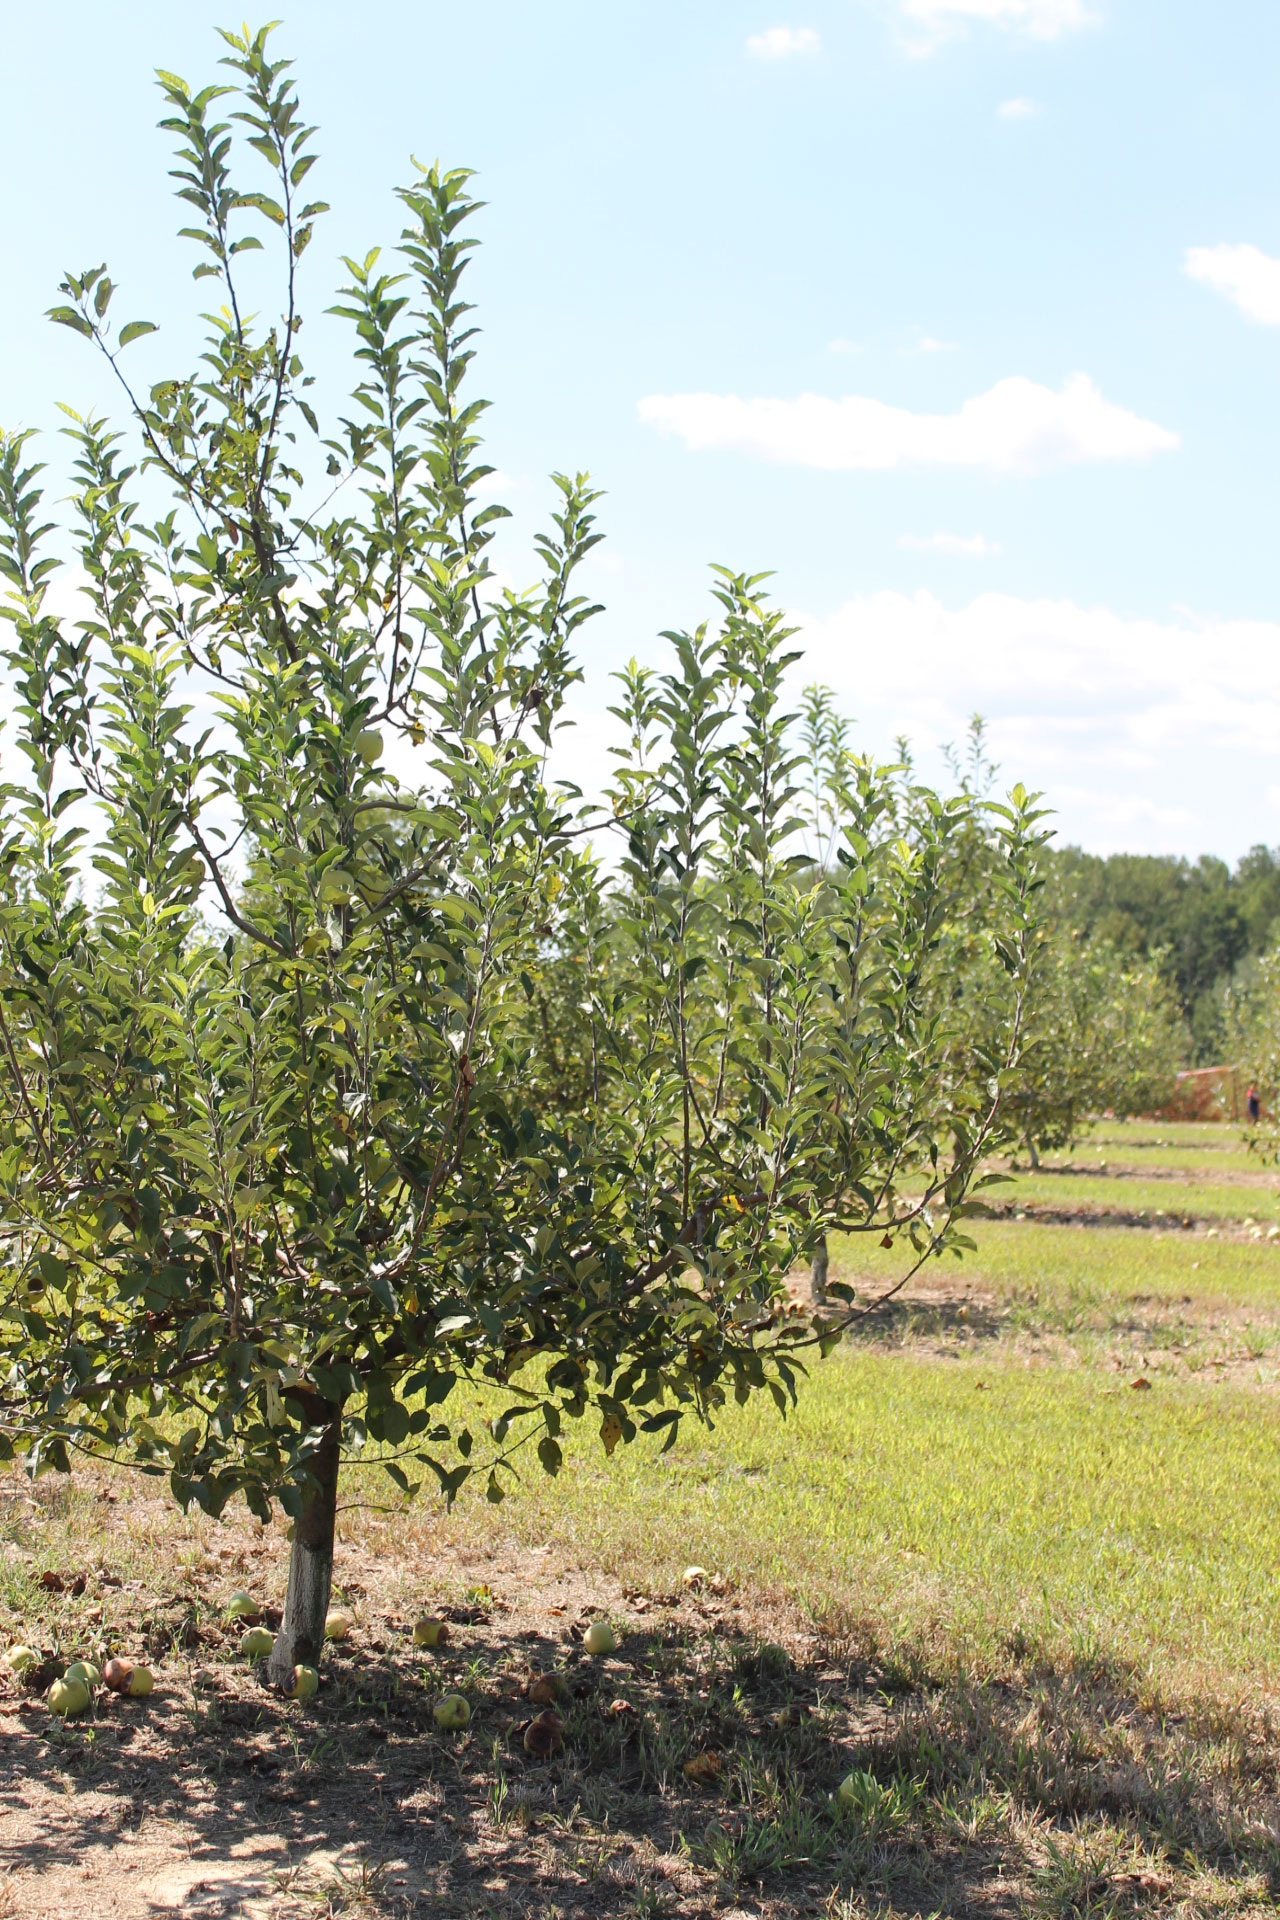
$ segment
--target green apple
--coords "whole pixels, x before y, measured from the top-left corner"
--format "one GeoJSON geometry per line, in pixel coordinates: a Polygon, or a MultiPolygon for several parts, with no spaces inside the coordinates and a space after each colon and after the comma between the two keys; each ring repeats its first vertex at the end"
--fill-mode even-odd
{"type": "Polygon", "coordinates": [[[64,1678],[53,1682],[45,1696],[51,1712],[63,1718],[78,1715],[86,1711],[90,1703],[90,1690],[83,1680],[64,1678]]]}
{"type": "Polygon", "coordinates": [[[224,1617],[229,1621],[256,1615],[261,1611],[257,1602],[247,1592],[236,1592],[228,1601],[224,1610],[224,1617]]]}
{"type": "Polygon", "coordinates": [[[135,1665],[130,1672],[126,1691],[132,1697],[138,1698],[148,1696],[153,1692],[154,1681],[150,1670],[143,1666],[135,1665]]]}
{"type": "Polygon", "coordinates": [[[270,1631],[260,1626],[248,1629],[241,1638],[240,1651],[243,1657],[252,1661],[260,1660],[270,1655],[274,1646],[274,1637],[270,1631]]]}
{"type": "Polygon", "coordinates": [[[298,1665],[293,1668],[293,1682],[286,1696],[293,1700],[303,1701],[312,1698],[318,1690],[319,1678],[317,1670],[313,1667],[305,1665],[298,1665]]]}
{"type": "Polygon", "coordinates": [[[443,1696],[434,1704],[434,1717],[438,1726],[447,1731],[461,1730],[468,1725],[470,1717],[470,1705],[465,1697],[456,1693],[443,1696]]]}
{"type": "Polygon", "coordinates": [[[349,1634],[354,1624],[352,1615],[345,1608],[332,1609],[327,1615],[325,1623],[325,1639],[338,1642],[343,1641],[349,1634]]]}
{"type": "Polygon", "coordinates": [[[584,1635],[584,1645],[588,1653],[595,1655],[605,1655],[613,1653],[617,1647],[617,1639],[609,1623],[601,1618],[591,1621],[584,1635]]]}
{"type": "Polygon", "coordinates": [[[434,1647],[446,1643],[450,1637],[448,1624],[442,1620],[424,1615],[419,1617],[413,1626],[413,1641],[416,1646],[434,1647]]]}
{"type": "Polygon", "coordinates": [[[40,1656],[36,1651],[26,1645],[14,1645],[5,1656],[5,1663],[14,1674],[20,1674],[40,1663],[40,1656]]]}
{"type": "Polygon", "coordinates": [[[77,1661],[68,1666],[62,1678],[69,1680],[74,1678],[83,1681],[86,1686],[92,1689],[102,1684],[102,1674],[99,1668],[91,1662],[77,1661]]]}

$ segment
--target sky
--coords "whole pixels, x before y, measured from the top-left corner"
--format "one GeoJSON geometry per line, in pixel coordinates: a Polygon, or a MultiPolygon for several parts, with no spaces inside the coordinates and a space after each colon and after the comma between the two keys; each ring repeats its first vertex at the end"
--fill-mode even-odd
{"type": "MultiPolygon", "coordinates": [[[[393,243],[410,155],[476,168],[485,206],[470,289],[483,331],[477,370],[500,492],[516,517],[502,563],[518,578],[550,501],[548,472],[588,470],[606,491],[590,586],[607,610],[586,638],[575,757],[579,772],[599,765],[612,672],[631,655],[662,664],[661,631],[706,617],[710,562],[763,572],[801,629],[803,678],[832,686],[862,748],[885,757],[908,734],[924,774],[945,778],[940,751],[981,711],[1004,779],[1044,790],[1063,839],[1094,849],[1237,857],[1254,842],[1280,843],[1280,598],[1276,578],[1280,377],[1280,227],[1273,99],[1280,17],[1268,0],[1001,0],[593,0],[298,2],[279,27],[324,157],[308,183],[332,205],[307,258],[305,355],[336,404],[344,388],[346,337],[324,314],[346,255],[393,243]]],[[[218,12],[181,0],[25,8],[0,0],[7,102],[0,128],[5,296],[0,305],[0,425],[41,428],[53,493],[60,491],[57,401],[84,409],[114,404],[83,343],[44,320],[63,272],[106,260],[129,308],[161,328],[130,351],[148,379],[183,363],[201,303],[170,182],[155,66],[199,84],[216,73],[218,12]]]]}

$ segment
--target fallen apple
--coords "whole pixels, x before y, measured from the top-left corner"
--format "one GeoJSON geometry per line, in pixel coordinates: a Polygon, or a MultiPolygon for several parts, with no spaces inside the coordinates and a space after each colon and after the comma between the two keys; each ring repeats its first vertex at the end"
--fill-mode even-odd
{"type": "Polygon", "coordinates": [[[706,1569],[699,1566],[694,1565],[686,1568],[682,1576],[682,1583],[687,1590],[698,1591],[708,1583],[710,1576],[706,1569]]]}
{"type": "Polygon", "coordinates": [[[94,1663],[76,1661],[66,1668],[63,1678],[68,1680],[78,1679],[91,1689],[102,1684],[102,1673],[94,1663]]]}
{"type": "Polygon", "coordinates": [[[130,1672],[126,1691],[132,1697],[139,1698],[148,1696],[153,1692],[154,1680],[150,1670],[143,1666],[135,1665],[130,1672]]]}
{"type": "Polygon", "coordinates": [[[448,1624],[442,1620],[424,1615],[419,1617],[414,1624],[412,1637],[415,1645],[429,1647],[446,1644],[450,1637],[448,1624]]]}
{"type": "Polygon", "coordinates": [[[5,1656],[5,1663],[13,1674],[20,1674],[40,1663],[40,1656],[36,1651],[26,1645],[14,1645],[5,1656]]]}
{"type": "Polygon", "coordinates": [[[455,1693],[442,1696],[434,1705],[434,1717],[437,1724],[441,1729],[449,1731],[461,1730],[468,1725],[470,1717],[470,1704],[464,1696],[455,1693]]]}
{"type": "Polygon", "coordinates": [[[564,1725],[554,1711],[549,1709],[529,1722],[524,1732],[523,1745],[526,1752],[535,1757],[545,1758],[560,1750],[564,1743],[564,1725]]]}
{"type": "Polygon", "coordinates": [[[236,1592],[228,1601],[224,1610],[224,1616],[228,1621],[232,1621],[258,1615],[260,1610],[256,1601],[247,1592],[236,1592]]]}
{"type": "Polygon", "coordinates": [[[617,1647],[616,1635],[608,1622],[601,1619],[592,1621],[585,1631],[583,1643],[588,1653],[599,1656],[613,1653],[617,1647]]]}
{"type": "Polygon", "coordinates": [[[248,1629],[241,1638],[240,1651],[243,1657],[251,1661],[258,1661],[270,1655],[274,1646],[274,1636],[265,1628],[259,1626],[248,1629]]]}
{"type": "Polygon", "coordinates": [[[339,1642],[345,1640],[354,1625],[353,1617],[346,1609],[332,1609],[326,1616],[325,1627],[325,1639],[339,1642]]]}
{"type": "Polygon", "coordinates": [[[533,1676],[526,1689],[526,1696],[530,1701],[546,1706],[552,1706],[566,1699],[570,1693],[568,1683],[563,1675],[557,1672],[548,1672],[533,1676]]]}
{"type": "Polygon", "coordinates": [[[76,1678],[64,1678],[53,1682],[48,1691],[46,1697],[50,1711],[61,1717],[70,1717],[84,1712],[90,1704],[90,1690],[83,1680],[76,1678]]]}
{"type": "Polygon", "coordinates": [[[104,1682],[109,1689],[123,1693],[128,1693],[133,1670],[133,1663],[125,1659],[114,1657],[107,1661],[103,1671],[104,1682]]]}
{"type": "Polygon", "coordinates": [[[293,1700],[303,1701],[312,1698],[318,1690],[319,1678],[317,1670],[313,1667],[305,1665],[296,1665],[293,1670],[293,1682],[288,1691],[287,1697],[293,1700]]]}

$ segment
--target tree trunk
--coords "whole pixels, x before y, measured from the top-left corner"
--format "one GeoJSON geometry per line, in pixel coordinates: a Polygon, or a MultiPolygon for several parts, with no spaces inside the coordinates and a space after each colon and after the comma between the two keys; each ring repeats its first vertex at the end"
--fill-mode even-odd
{"type": "Polygon", "coordinates": [[[1040,1166],[1038,1155],[1034,1139],[1029,1131],[1025,1137],[1032,1170],[1038,1170],[1040,1166]]]}
{"type": "Polygon", "coordinates": [[[270,1682],[287,1689],[292,1686],[295,1665],[317,1666],[322,1651],[331,1589],[339,1470],[341,1424],[340,1407],[309,1398],[305,1406],[309,1425],[323,1429],[320,1443],[310,1462],[310,1480],[305,1488],[302,1506],[294,1524],[284,1616],[268,1666],[270,1682]]]}
{"type": "Polygon", "coordinates": [[[826,1236],[822,1235],[815,1244],[811,1260],[811,1301],[816,1306],[828,1305],[827,1292],[829,1257],[826,1236]]]}

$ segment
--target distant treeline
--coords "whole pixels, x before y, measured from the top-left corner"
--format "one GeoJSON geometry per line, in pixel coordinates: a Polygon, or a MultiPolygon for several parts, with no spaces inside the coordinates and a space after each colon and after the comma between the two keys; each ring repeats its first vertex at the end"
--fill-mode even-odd
{"type": "Polygon", "coordinates": [[[1280,927],[1280,852],[1258,844],[1233,869],[1224,861],[1207,855],[1194,862],[1179,857],[1118,854],[1103,858],[1070,846],[1056,849],[1050,856],[1050,902],[1054,918],[1085,935],[1104,938],[1120,952],[1154,961],[1175,994],[1188,1023],[1191,1056],[1198,1064],[1216,1061],[1229,1043],[1231,990],[1249,986],[1259,958],[1272,944],[1280,927]]]}

